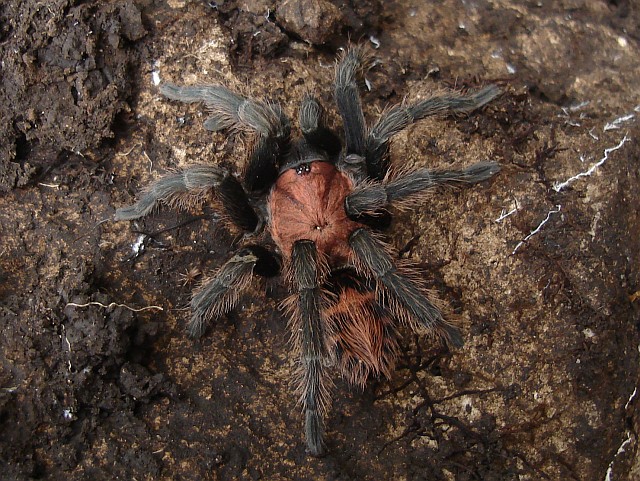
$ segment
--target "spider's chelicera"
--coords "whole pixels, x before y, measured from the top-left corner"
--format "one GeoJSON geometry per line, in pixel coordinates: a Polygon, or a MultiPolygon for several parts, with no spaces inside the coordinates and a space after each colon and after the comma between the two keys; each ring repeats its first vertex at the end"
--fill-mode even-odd
{"type": "Polygon", "coordinates": [[[392,164],[389,154],[390,138],[418,120],[438,114],[471,112],[497,97],[499,89],[492,85],[469,94],[450,92],[388,109],[370,129],[366,124],[357,87],[371,63],[363,47],[352,47],[343,54],[336,67],[334,96],[344,127],[344,141],[324,124],[322,106],[311,94],[304,97],[299,110],[300,138],[292,138],[290,121],[278,104],[243,97],[222,86],[181,87],[166,82],[159,91],[167,98],[189,103],[203,101],[212,114],[203,124],[210,131],[231,128],[251,134],[256,141],[241,176],[215,165],[198,164],[167,175],[148,186],[134,205],[117,210],[117,220],[133,220],[147,215],[159,204],[186,207],[205,200],[212,191],[225,215],[246,234],[244,244],[213,276],[205,280],[192,297],[189,333],[196,338],[203,334],[209,322],[232,310],[253,275],[274,276],[283,272],[292,294],[282,305],[288,314],[293,347],[298,361],[296,380],[305,417],[305,434],[309,452],[316,456],[323,452],[323,418],[329,403],[330,382],[327,372],[332,365],[353,384],[364,385],[369,375],[389,375],[398,353],[397,326],[401,324],[439,335],[453,346],[462,346],[460,331],[443,317],[439,302],[425,286],[415,268],[396,260],[392,250],[374,232],[390,224],[389,208],[419,203],[437,186],[471,184],[487,180],[500,170],[497,162],[483,161],[461,170],[408,169],[392,164]]]}

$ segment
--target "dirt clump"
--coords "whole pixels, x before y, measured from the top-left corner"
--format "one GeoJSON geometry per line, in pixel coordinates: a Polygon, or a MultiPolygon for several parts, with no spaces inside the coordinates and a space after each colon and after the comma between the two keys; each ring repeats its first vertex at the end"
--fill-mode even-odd
{"type": "Polygon", "coordinates": [[[8,2],[1,10],[1,21],[4,26],[0,51],[3,60],[2,77],[3,88],[0,92],[0,115],[3,120],[0,135],[3,139],[0,155],[0,189],[7,191],[14,187],[26,185],[37,173],[54,165],[70,155],[85,155],[91,157],[104,141],[114,137],[114,125],[119,115],[126,113],[133,83],[131,72],[136,68],[138,53],[130,46],[146,34],[140,11],[133,2],[121,1],[100,6],[70,1],[58,1],[45,4],[25,2],[8,2]]]}

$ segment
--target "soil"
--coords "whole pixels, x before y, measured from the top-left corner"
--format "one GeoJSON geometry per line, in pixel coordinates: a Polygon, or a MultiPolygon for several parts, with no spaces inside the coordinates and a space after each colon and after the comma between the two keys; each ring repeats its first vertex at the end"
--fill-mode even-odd
{"type": "Polygon", "coordinates": [[[640,9],[630,1],[391,1],[295,1],[231,1],[205,2],[140,0],[104,2],[9,0],[0,5],[0,239],[0,479],[189,479],[627,480],[640,479],[639,433],[640,217],[640,89],[640,9]],[[368,119],[375,118],[386,106],[445,87],[472,88],[490,83],[500,84],[504,95],[477,113],[422,121],[394,139],[392,156],[408,166],[463,166],[482,159],[497,159],[504,168],[494,180],[470,188],[439,192],[414,212],[397,212],[387,237],[403,256],[421,264],[429,283],[450,305],[464,327],[465,347],[450,351],[431,337],[402,332],[402,357],[390,380],[372,380],[363,392],[337,379],[327,426],[328,455],[319,459],[306,456],[299,408],[289,383],[293,368],[286,325],[278,305],[287,292],[279,282],[255,282],[234,311],[217,322],[200,342],[185,336],[190,293],[200,280],[228,257],[236,238],[208,211],[175,214],[167,209],[138,223],[112,221],[115,208],[132,203],[140,189],[165,171],[194,162],[216,162],[239,168],[248,147],[241,137],[204,131],[202,106],[165,101],[157,91],[157,78],[183,84],[221,83],[250,95],[278,100],[293,117],[306,89],[316,91],[337,126],[330,88],[336,51],[351,39],[370,44],[377,60],[362,98],[368,119]],[[329,12],[321,20],[300,12],[329,12]]]}

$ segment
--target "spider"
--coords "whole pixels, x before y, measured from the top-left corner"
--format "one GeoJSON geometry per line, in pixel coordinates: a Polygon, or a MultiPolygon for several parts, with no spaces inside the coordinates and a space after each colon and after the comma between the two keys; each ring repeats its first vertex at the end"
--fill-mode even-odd
{"type": "Polygon", "coordinates": [[[494,84],[468,94],[453,91],[387,109],[371,128],[366,125],[358,88],[373,61],[363,46],[352,46],[339,58],[335,72],[334,98],[344,127],[344,141],[325,124],[323,108],[311,93],[303,97],[297,118],[302,136],[292,137],[290,120],[278,103],[247,98],[221,86],[180,86],[165,82],[159,89],[166,98],[187,103],[203,102],[212,114],[203,124],[208,131],[231,129],[250,134],[255,142],[240,176],[218,165],[197,164],[169,174],[150,184],[134,205],[116,210],[116,220],[134,220],[149,214],[160,204],[184,208],[206,201],[212,191],[223,215],[246,234],[241,248],[193,293],[188,333],[195,338],[203,335],[209,322],[232,310],[254,274],[265,277],[283,274],[292,294],[281,304],[289,319],[292,346],[297,359],[295,380],[304,415],[307,451],[312,455],[323,454],[324,417],[328,409],[331,383],[327,371],[332,365],[352,384],[363,386],[369,376],[390,375],[398,354],[397,331],[399,324],[438,335],[454,347],[463,346],[461,332],[441,314],[442,305],[425,286],[417,270],[405,261],[397,262],[394,250],[381,240],[378,232],[390,225],[390,208],[419,204],[438,186],[472,184],[487,180],[501,170],[496,162],[483,161],[461,170],[401,169],[390,160],[390,142],[393,136],[420,119],[439,114],[467,113],[485,105],[501,93],[494,84]]]}

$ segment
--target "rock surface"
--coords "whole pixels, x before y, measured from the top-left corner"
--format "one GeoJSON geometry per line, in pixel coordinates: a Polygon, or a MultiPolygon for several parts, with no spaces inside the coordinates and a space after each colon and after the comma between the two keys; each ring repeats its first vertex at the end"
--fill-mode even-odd
{"type": "Polygon", "coordinates": [[[285,0],[278,5],[277,14],[285,28],[298,36],[305,41],[316,45],[320,45],[325,43],[337,34],[342,20],[340,12],[338,8],[327,0],[285,0]]]}
{"type": "Polygon", "coordinates": [[[167,170],[195,162],[216,162],[239,169],[250,143],[238,136],[204,131],[205,109],[160,99],[157,80],[187,84],[221,83],[244,93],[279,101],[294,119],[302,95],[311,88],[324,103],[331,125],[339,124],[331,96],[335,50],[318,50],[289,36],[268,2],[195,2],[98,2],[9,0],[0,7],[0,189],[0,468],[4,479],[241,479],[634,480],[640,477],[638,447],[640,284],[640,172],[639,11],[633,2],[408,1],[390,3],[381,16],[378,1],[332,2],[344,14],[330,45],[346,45],[348,37],[370,43],[378,63],[366,76],[371,90],[362,93],[366,116],[373,120],[387,106],[448,87],[467,88],[497,82],[505,94],[478,113],[422,121],[395,138],[391,154],[401,166],[462,166],[490,157],[504,165],[498,178],[480,186],[439,192],[413,212],[397,212],[387,239],[407,257],[423,265],[427,281],[452,307],[464,328],[465,347],[449,352],[431,338],[402,332],[403,356],[390,380],[373,380],[362,393],[337,379],[327,429],[328,454],[320,460],[306,457],[298,406],[289,385],[293,366],[279,304],[287,291],[277,283],[254,283],[236,310],[216,323],[199,343],[184,336],[190,293],[200,280],[227,259],[236,238],[204,207],[205,221],[165,210],[139,223],[111,222],[115,208],[132,202],[141,187],[167,170]]]}

